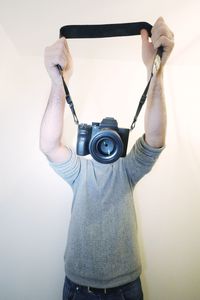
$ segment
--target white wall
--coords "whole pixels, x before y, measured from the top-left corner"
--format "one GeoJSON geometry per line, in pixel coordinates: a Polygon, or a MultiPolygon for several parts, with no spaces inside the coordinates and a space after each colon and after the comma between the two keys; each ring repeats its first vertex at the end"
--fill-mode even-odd
{"type": "MultiPolygon", "coordinates": [[[[38,147],[39,127],[48,97],[50,83],[43,65],[43,58],[19,56],[2,28],[0,27],[1,48],[0,53],[0,151],[0,290],[0,299],[5,300],[57,300],[61,299],[64,271],[63,257],[69,221],[72,196],[71,189],[49,167],[47,162],[38,147]]],[[[143,271],[142,280],[146,300],[200,300],[199,280],[200,276],[200,262],[199,258],[200,248],[200,221],[199,217],[200,203],[200,189],[199,172],[200,162],[199,113],[200,107],[198,86],[199,67],[175,65],[167,68],[165,76],[168,120],[167,146],[152,172],[139,183],[135,191],[143,271]]],[[[105,116],[117,117],[120,127],[129,127],[146,81],[145,70],[141,62],[113,60],[75,60],[74,74],[70,84],[70,88],[80,120],[85,122],[98,121],[105,116]],[[97,89],[104,86],[104,91],[97,89]]],[[[66,109],[64,139],[74,146],[76,139],[76,129],[67,106],[66,109]]],[[[139,117],[137,126],[131,137],[129,147],[139,135],[143,134],[143,114],[139,117]]]]}

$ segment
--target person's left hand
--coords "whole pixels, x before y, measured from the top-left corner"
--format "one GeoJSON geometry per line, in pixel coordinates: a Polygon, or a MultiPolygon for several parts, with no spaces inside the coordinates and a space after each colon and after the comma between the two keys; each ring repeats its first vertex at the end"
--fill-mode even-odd
{"type": "Polygon", "coordinates": [[[172,31],[169,28],[162,17],[159,17],[155,23],[153,27],[151,33],[152,31],[151,41],[149,41],[149,37],[147,31],[144,29],[141,30],[142,46],[142,55],[143,61],[149,72],[151,69],[155,55],[155,54],[157,50],[160,46],[163,46],[163,53],[161,63],[162,66],[164,66],[171,53],[174,46],[174,35],[172,31]]]}

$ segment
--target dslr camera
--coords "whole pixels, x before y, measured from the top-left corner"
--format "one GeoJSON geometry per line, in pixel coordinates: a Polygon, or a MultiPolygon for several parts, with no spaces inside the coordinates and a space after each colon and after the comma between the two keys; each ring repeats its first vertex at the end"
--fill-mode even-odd
{"type": "Polygon", "coordinates": [[[78,155],[83,156],[90,154],[97,161],[101,163],[106,164],[113,163],[121,157],[125,157],[126,155],[129,133],[129,129],[123,128],[118,128],[118,124],[116,120],[110,117],[105,117],[100,123],[92,122],[92,125],[83,124],[79,124],[78,129],[77,147],[76,148],[78,155]]]}

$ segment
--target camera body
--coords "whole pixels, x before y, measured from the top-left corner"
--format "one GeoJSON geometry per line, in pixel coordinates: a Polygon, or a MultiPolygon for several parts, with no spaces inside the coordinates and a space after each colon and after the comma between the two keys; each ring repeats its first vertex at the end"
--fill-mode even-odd
{"type": "Polygon", "coordinates": [[[84,124],[80,124],[78,127],[78,131],[77,146],[76,150],[78,155],[83,156],[90,154],[97,161],[104,164],[113,163],[121,157],[125,157],[126,155],[129,133],[129,129],[123,128],[118,128],[118,124],[116,120],[110,117],[105,117],[100,123],[94,122],[90,125],[84,124]]]}

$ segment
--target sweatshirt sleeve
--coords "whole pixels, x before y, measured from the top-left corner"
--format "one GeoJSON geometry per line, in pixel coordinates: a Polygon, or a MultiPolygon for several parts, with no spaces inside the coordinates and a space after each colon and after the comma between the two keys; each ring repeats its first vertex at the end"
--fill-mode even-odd
{"type": "Polygon", "coordinates": [[[145,142],[144,135],[138,139],[127,156],[125,157],[124,162],[126,171],[129,179],[133,185],[137,183],[144,175],[151,171],[151,170],[162,151],[163,151],[164,147],[158,148],[156,148],[152,147],[145,142]]]}
{"type": "Polygon", "coordinates": [[[69,184],[72,186],[75,181],[79,175],[81,167],[81,165],[80,158],[71,150],[73,149],[68,148],[68,149],[70,152],[70,156],[68,160],[61,162],[57,163],[49,160],[49,164],[52,169],[69,184]]]}

